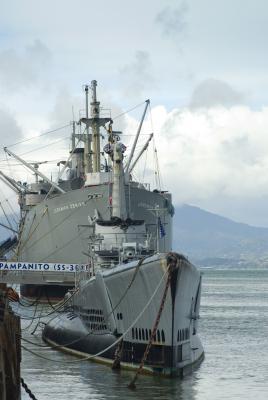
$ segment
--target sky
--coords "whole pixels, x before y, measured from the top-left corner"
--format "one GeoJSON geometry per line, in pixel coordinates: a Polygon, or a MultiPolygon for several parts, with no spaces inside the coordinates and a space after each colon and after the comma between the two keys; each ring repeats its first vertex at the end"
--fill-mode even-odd
{"type": "MultiPolygon", "coordinates": [[[[98,82],[98,94],[103,106],[116,116],[128,110],[121,118],[114,118],[114,128],[125,131],[122,140],[130,148],[146,99],[151,98],[151,108],[143,126],[139,149],[153,131],[157,150],[162,188],[172,192],[174,205],[191,204],[240,222],[268,227],[268,56],[266,49],[266,40],[268,33],[268,3],[264,0],[197,0],[98,1],[83,0],[69,1],[0,0],[0,135],[1,139],[0,170],[21,180],[33,179],[32,175],[4,153],[2,147],[6,146],[29,162],[37,161],[50,161],[40,167],[41,172],[57,174],[52,162],[68,158],[71,119],[77,120],[85,113],[83,86],[95,78],[98,82]],[[47,135],[39,135],[63,127],[47,135]]],[[[136,173],[141,180],[147,172],[152,188],[154,175],[153,150],[149,149],[142,159],[136,173]]],[[[15,205],[15,195],[0,184],[0,197],[3,202],[7,197],[15,205]]]]}

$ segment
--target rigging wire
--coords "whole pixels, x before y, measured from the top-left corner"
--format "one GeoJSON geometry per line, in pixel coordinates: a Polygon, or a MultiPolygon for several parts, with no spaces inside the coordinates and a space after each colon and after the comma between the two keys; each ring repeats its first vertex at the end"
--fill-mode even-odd
{"type": "MultiPolygon", "coordinates": [[[[134,282],[140,267],[145,259],[151,256],[146,256],[141,259],[137,264],[133,275],[130,281],[130,282],[123,293],[121,297],[116,304],[112,309],[108,315],[106,317],[106,322],[108,325],[108,320],[110,317],[119,306],[127,294],[131,287],[134,282]]],[[[40,347],[45,348],[54,348],[52,349],[59,348],[69,346],[82,340],[94,333],[97,329],[97,327],[93,329],[92,329],[86,334],[76,339],[75,339],[71,342],[59,345],[51,346],[46,346],[36,343],[35,343],[23,338],[21,339],[23,340],[30,344],[40,347]]],[[[104,334],[97,333],[97,334],[102,335],[104,334]]],[[[57,316],[60,318],[61,320],[61,316],[57,316]]]]}
{"type": "Polygon", "coordinates": [[[122,112],[122,113],[119,114],[112,118],[113,120],[117,119],[126,114],[136,109],[142,105],[146,103],[146,101],[142,101],[144,102],[138,104],[132,108],[122,112]]]}
{"type": "MultiPolygon", "coordinates": [[[[161,192],[161,190],[162,184],[161,186],[162,179],[160,173],[159,163],[158,158],[157,150],[155,140],[155,135],[153,135],[153,143],[154,153],[155,169],[156,167],[155,174],[155,180],[156,186],[161,192]]],[[[153,124],[152,113],[151,105],[149,103],[149,110],[150,120],[152,131],[153,132],[154,132],[154,128],[153,124]]]]}
{"type": "Polygon", "coordinates": [[[17,214],[16,213],[8,198],[5,199],[5,200],[8,205],[10,209],[12,214],[11,217],[13,219],[13,223],[14,222],[16,227],[17,227],[19,222],[17,218],[16,217],[17,214]]]}
{"type": "MultiPolygon", "coordinates": [[[[155,290],[150,298],[144,307],[132,323],[125,331],[122,335],[120,335],[116,341],[104,349],[100,351],[94,355],[90,355],[82,358],[80,358],[77,360],[65,360],[65,363],[70,364],[93,359],[101,355],[112,348],[122,340],[135,325],[139,320],[146,310],[152,301],[160,287],[164,279],[168,272],[168,268],[162,276],[155,290]]],[[[22,345],[21,347],[25,350],[38,357],[49,361],[62,363],[62,360],[53,359],[43,356],[42,355],[37,353],[22,345]]]]}
{"type": "Polygon", "coordinates": [[[60,142],[62,141],[69,140],[69,137],[63,137],[65,138],[61,138],[55,141],[39,147],[32,150],[30,150],[19,155],[19,156],[23,156],[27,154],[31,153],[50,146],[60,142]]]}
{"type": "MultiPolygon", "coordinates": [[[[41,318],[44,318],[51,316],[54,312],[56,312],[62,308],[79,290],[80,289],[74,289],[74,291],[68,299],[63,300],[56,304],[59,304],[59,306],[56,305],[54,310],[46,314],[41,316],[41,318]]],[[[29,318],[28,316],[23,316],[19,314],[15,314],[20,317],[22,318],[20,319],[28,320],[33,318],[29,318]]],[[[35,319],[40,318],[40,315],[34,318],[33,319],[35,319]]]]}
{"type": "Polygon", "coordinates": [[[31,140],[36,139],[45,135],[56,132],[65,128],[69,127],[71,124],[70,122],[69,124],[62,126],[53,130],[47,131],[36,136],[25,139],[15,143],[9,145],[8,147],[12,147],[22,143],[24,143],[31,140]]]}
{"type": "MultiPolygon", "coordinates": [[[[61,171],[58,177],[58,182],[62,176],[64,172],[67,167],[67,166],[73,155],[73,154],[81,140],[81,136],[76,143],[76,144],[70,153],[70,154],[64,166],[64,167],[61,171]]],[[[52,185],[50,189],[48,192],[45,197],[43,201],[47,201],[46,200],[52,192],[54,189],[52,185]]],[[[82,136],[84,133],[86,129],[85,127],[84,130],[81,135],[82,136]]]]}
{"type": "Polygon", "coordinates": [[[37,310],[38,303],[36,303],[35,306],[33,317],[30,322],[26,327],[22,328],[21,327],[21,331],[27,331],[32,325],[35,319],[36,314],[37,310]]]}

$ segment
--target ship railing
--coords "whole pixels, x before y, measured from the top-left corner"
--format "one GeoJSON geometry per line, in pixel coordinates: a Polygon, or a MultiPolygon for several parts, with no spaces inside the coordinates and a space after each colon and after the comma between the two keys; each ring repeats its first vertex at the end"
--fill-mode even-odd
{"type": "Polygon", "coordinates": [[[92,241],[89,245],[94,245],[98,247],[98,250],[107,250],[112,247],[116,248],[121,247],[126,243],[135,243],[136,248],[141,247],[145,247],[145,248],[149,247],[150,235],[146,233],[124,232],[120,233],[116,232],[113,233],[109,232],[103,232],[102,237],[97,240],[92,241]],[[108,246],[104,246],[106,241],[107,245],[108,246]]]}

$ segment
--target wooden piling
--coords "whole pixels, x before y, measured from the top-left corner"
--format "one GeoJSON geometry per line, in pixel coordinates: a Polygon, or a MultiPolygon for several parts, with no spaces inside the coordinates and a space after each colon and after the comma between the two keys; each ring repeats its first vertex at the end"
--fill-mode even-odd
{"type": "Polygon", "coordinates": [[[0,284],[0,400],[21,400],[20,379],[21,347],[20,342],[21,333],[20,322],[20,318],[14,315],[13,311],[9,305],[9,301],[7,297],[7,289],[5,284],[0,284]]]}

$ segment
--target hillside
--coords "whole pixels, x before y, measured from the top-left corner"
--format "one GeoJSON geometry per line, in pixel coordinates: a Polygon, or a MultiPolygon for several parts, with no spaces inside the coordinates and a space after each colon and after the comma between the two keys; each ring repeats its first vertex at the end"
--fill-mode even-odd
{"type": "MultiPolygon", "coordinates": [[[[268,228],[253,227],[243,223],[238,223],[226,218],[190,205],[185,205],[175,208],[175,214],[173,218],[173,247],[175,251],[182,252],[192,260],[201,265],[207,266],[224,265],[228,266],[235,265],[264,265],[268,265],[268,228]]],[[[8,237],[13,236],[12,233],[0,226],[0,243],[8,237]]],[[[4,224],[4,218],[0,219],[4,224]]]]}
{"type": "Polygon", "coordinates": [[[174,249],[181,251],[193,259],[204,265],[248,263],[255,262],[262,263],[268,263],[268,228],[263,228],[253,227],[246,224],[235,222],[231,220],[190,205],[184,205],[175,209],[173,236],[174,249]]]}

